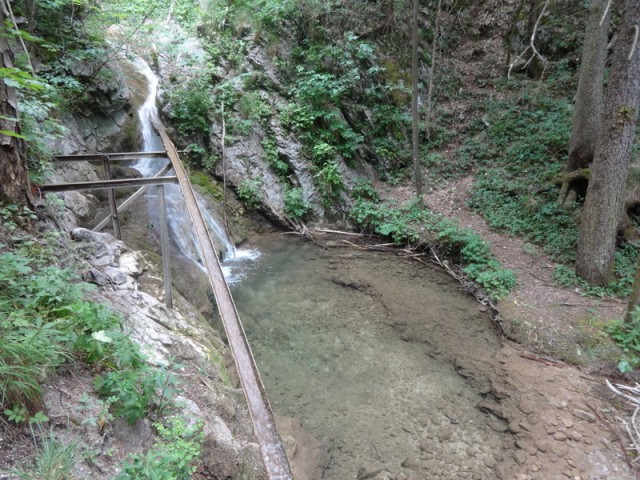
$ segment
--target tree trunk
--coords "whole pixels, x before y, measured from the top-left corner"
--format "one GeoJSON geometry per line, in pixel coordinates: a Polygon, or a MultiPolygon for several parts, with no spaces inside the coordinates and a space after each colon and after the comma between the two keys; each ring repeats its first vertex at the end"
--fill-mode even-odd
{"type": "Polygon", "coordinates": [[[416,191],[416,196],[420,205],[422,205],[422,185],[423,181],[419,155],[419,124],[418,99],[418,50],[419,46],[418,23],[418,17],[419,13],[418,4],[418,0],[413,0],[412,29],[411,27],[412,43],[412,145],[415,187],[416,191]]]}
{"type": "MultiPolygon", "coordinates": [[[[592,0],[582,48],[582,54],[579,81],[576,96],[575,110],[572,121],[572,133],[570,141],[568,163],[565,171],[571,172],[588,167],[592,162],[595,154],[596,144],[603,108],[603,88],[611,8],[608,8],[608,0],[592,0]]],[[[563,198],[559,198],[559,203],[565,203],[569,197],[565,194],[563,198]]],[[[574,185],[569,185],[569,190],[575,191],[574,185]]],[[[584,194],[584,191],[578,193],[584,194]]]]}
{"type": "Polygon", "coordinates": [[[632,314],[636,308],[640,305],[640,255],[638,255],[637,262],[636,271],[632,288],[632,291],[630,295],[627,310],[625,315],[624,322],[629,324],[633,322],[632,314]]]}
{"type": "Polygon", "coordinates": [[[614,50],[612,69],[603,119],[600,127],[591,176],[583,209],[578,242],[576,265],[577,274],[594,285],[605,285],[611,280],[614,268],[616,235],[624,204],[625,189],[628,173],[632,146],[636,130],[640,100],[640,47],[638,43],[638,31],[640,27],[640,0],[625,0],[619,37],[614,50]]]}
{"type": "MultiPolygon", "coordinates": [[[[0,138],[0,201],[19,204],[31,204],[31,198],[27,172],[27,165],[24,142],[20,137],[16,91],[5,83],[4,79],[0,78],[0,138]]],[[[13,68],[13,55],[6,36],[0,35],[0,68],[13,68]]],[[[8,13],[4,9],[4,1],[0,9],[0,21],[3,26],[8,13]]]]}

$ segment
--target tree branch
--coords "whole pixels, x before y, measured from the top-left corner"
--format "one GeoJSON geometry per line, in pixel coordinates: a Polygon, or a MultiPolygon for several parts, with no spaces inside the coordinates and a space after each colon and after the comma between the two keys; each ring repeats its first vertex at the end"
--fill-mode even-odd
{"type": "Polygon", "coordinates": [[[547,61],[540,53],[535,46],[535,41],[538,27],[541,20],[545,13],[550,2],[550,0],[546,0],[544,4],[541,12],[537,19],[533,28],[528,46],[509,66],[507,78],[510,79],[512,70],[518,61],[524,57],[526,53],[530,50],[532,51],[531,55],[522,68],[527,68],[536,57],[540,59],[544,67],[543,74],[546,69],[547,61]]]}

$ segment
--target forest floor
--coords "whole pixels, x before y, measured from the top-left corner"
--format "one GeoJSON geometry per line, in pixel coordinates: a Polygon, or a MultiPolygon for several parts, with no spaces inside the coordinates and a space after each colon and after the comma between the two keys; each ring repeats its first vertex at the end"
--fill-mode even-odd
{"type": "MultiPolygon", "coordinates": [[[[608,321],[622,318],[627,303],[620,299],[603,299],[586,297],[581,290],[559,287],[551,276],[556,263],[542,252],[540,248],[521,239],[491,229],[483,218],[465,205],[473,179],[465,178],[432,188],[424,197],[426,206],[433,211],[457,220],[462,227],[470,228],[488,242],[495,257],[517,275],[517,287],[498,303],[499,321],[505,340],[497,359],[504,366],[500,376],[509,391],[499,402],[498,417],[508,420],[510,432],[516,437],[514,463],[508,472],[495,469],[498,478],[546,479],[615,479],[640,478],[640,473],[628,454],[629,438],[621,427],[631,414],[628,407],[617,399],[607,387],[602,374],[615,374],[616,350],[602,334],[602,327],[608,321]]],[[[383,195],[401,202],[413,198],[416,192],[410,182],[383,190],[383,195]]]]}

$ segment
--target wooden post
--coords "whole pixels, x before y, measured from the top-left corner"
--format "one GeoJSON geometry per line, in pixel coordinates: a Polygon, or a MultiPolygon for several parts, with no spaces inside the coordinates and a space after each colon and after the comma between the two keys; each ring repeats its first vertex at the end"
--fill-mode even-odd
{"type": "Polygon", "coordinates": [[[166,211],[166,206],[164,190],[164,185],[158,185],[156,189],[158,200],[158,205],[160,220],[160,233],[161,247],[162,267],[165,295],[165,303],[168,309],[172,309],[172,290],[171,267],[168,228],[168,221],[166,211]]]}
{"type": "MultiPolygon", "coordinates": [[[[113,227],[115,237],[120,240],[122,239],[119,221],[114,189],[108,189],[107,191],[109,204],[110,208],[113,227]]],[[[110,180],[112,179],[110,167],[109,157],[106,155],[102,155],[102,160],[104,171],[105,179],[110,180]]]]}

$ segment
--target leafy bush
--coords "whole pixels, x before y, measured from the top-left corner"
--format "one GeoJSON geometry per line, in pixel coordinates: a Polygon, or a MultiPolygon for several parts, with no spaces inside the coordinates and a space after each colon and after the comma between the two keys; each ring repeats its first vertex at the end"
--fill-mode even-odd
{"type": "Polygon", "coordinates": [[[263,200],[261,192],[262,182],[258,179],[244,180],[238,187],[237,191],[238,195],[250,209],[258,209],[262,204],[263,200]]]}
{"type": "Polygon", "coordinates": [[[181,418],[175,416],[167,419],[165,423],[159,423],[153,424],[160,438],[149,451],[143,454],[132,455],[125,463],[122,471],[115,480],[184,480],[192,477],[197,468],[196,463],[200,456],[204,435],[201,422],[188,427],[181,418]]]}
{"type": "Polygon", "coordinates": [[[302,189],[298,187],[299,188],[291,188],[285,189],[284,198],[285,207],[284,208],[285,214],[291,219],[295,221],[299,220],[303,220],[309,211],[310,207],[309,203],[304,198],[302,189]]]}
{"type": "Polygon", "coordinates": [[[621,321],[614,321],[608,326],[607,331],[611,337],[622,350],[625,354],[618,364],[618,369],[622,372],[629,372],[636,368],[640,367],[640,307],[636,307],[635,311],[631,313],[632,322],[628,323],[621,321]]]}
{"type": "MultiPolygon", "coordinates": [[[[41,384],[53,370],[72,360],[83,361],[104,372],[96,381],[96,386],[102,395],[115,398],[112,403],[117,415],[121,415],[131,422],[145,415],[153,401],[156,408],[161,408],[175,382],[174,378],[164,370],[149,366],[137,347],[122,330],[121,319],[104,306],[85,300],[88,284],[81,283],[73,271],[50,264],[51,254],[42,254],[41,250],[48,251],[48,247],[24,241],[19,250],[0,252],[0,263],[4,266],[0,271],[0,404],[6,416],[17,422],[25,422],[37,419],[42,395],[41,384]]],[[[14,211],[6,205],[3,210],[14,211]]]]}
{"type": "Polygon", "coordinates": [[[191,137],[198,136],[207,137],[209,133],[211,124],[210,111],[213,107],[211,89],[205,78],[197,78],[186,84],[177,87],[171,90],[169,98],[172,108],[169,113],[179,133],[184,136],[191,137]]]}
{"type": "Polygon", "coordinates": [[[483,215],[491,226],[525,238],[530,241],[541,245],[545,251],[560,261],[569,262],[574,258],[577,235],[573,215],[576,209],[563,209],[556,204],[558,189],[552,185],[553,178],[565,165],[570,128],[570,112],[567,101],[541,96],[531,96],[525,90],[517,102],[497,101],[489,102],[486,106],[489,125],[484,134],[467,141],[458,153],[462,162],[480,166],[469,204],[483,215]]]}
{"type": "Polygon", "coordinates": [[[441,216],[419,208],[413,203],[400,206],[388,203],[381,204],[359,200],[352,211],[352,218],[360,225],[378,234],[391,237],[395,243],[414,243],[427,241],[435,248],[443,251],[452,260],[463,265],[465,273],[474,281],[491,297],[496,300],[505,296],[517,284],[514,272],[503,268],[491,253],[489,245],[470,229],[461,228],[452,221],[441,216]]]}

